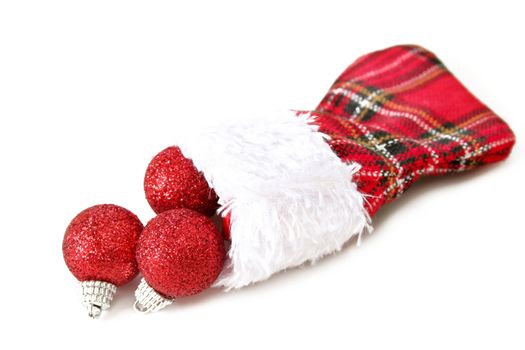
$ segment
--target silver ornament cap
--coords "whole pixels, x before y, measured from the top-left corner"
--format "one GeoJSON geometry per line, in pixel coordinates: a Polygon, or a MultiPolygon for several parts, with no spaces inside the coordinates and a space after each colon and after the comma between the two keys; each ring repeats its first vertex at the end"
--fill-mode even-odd
{"type": "Polygon", "coordinates": [[[148,285],[144,278],[142,278],[136,291],[135,290],[135,295],[136,301],[134,305],[134,309],[139,312],[144,313],[149,313],[158,311],[167,306],[173,303],[174,299],[167,298],[161,295],[148,285]]]}
{"type": "Polygon", "coordinates": [[[81,281],[82,295],[82,303],[86,308],[90,317],[94,319],[98,318],[104,310],[108,309],[110,306],[117,288],[114,284],[102,281],[81,281]]]}

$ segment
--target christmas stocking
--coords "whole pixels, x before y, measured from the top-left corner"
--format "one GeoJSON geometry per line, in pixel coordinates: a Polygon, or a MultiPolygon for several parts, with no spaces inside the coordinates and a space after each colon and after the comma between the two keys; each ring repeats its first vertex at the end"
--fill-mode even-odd
{"type": "Polygon", "coordinates": [[[228,260],[215,285],[236,288],[265,279],[278,271],[318,259],[341,248],[346,241],[370,229],[372,218],[383,205],[395,199],[420,177],[470,170],[478,166],[502,160],[508,156],[515,139],[507,124],[469,92],[446,68],[434,54],[418,46],[397,46],[361,57],[344,71],[314,111],[248,119],[181,138],[178,144],[183,154],[192,160],[219,197],[220,211],[227,220],[231,238],[228,260]]]}

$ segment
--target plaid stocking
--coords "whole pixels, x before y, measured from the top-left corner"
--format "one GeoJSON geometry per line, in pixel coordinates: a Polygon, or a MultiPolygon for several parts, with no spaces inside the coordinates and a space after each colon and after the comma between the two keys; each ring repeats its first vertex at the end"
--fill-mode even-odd
{"type": "Polygon", "coordinates": [[[182,152],[200,170],[219,197],[220,213],[227,218],[231,236],[231,243],[226,264],[215,285],[235,288],[266,279],[274,273],[309,261],[313,262],[327,254],[337,251],[352,237],[361,235],[371,225],[371,219],[382,205],[396,198],[421,176],[463,171],[504,159],[510,152],[515,140],[507,124],[476,98],[448,71],[435,55],[419,46],[397,46],[361,57],[338,78],[317,108],[311,112],[299,112],[288,115],[246,119],[206,131],[181,136],[178,144],[182,152]]]}
{"type": "Polygon", "coordinates": [[[392,201],[423,175],[438,175],[469,170],[481,165],[500,161],[508,156],[515,141],[514,135],[506,123],[468,91],[450,72],[434,54],[419,46],[396,46],[363,56],[347,68],[335,82],[314,112],[321,131],[331,137],[330,146],[343,161],[360,163],[361,168],[354,177],[360,192],[368,196],[365,206],[372,217],[383,204],[392,201]]]}

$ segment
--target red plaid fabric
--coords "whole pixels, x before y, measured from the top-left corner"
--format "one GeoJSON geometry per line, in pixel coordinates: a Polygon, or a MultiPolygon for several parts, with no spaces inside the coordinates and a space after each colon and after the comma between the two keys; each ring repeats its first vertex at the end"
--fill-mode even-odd
{"type": "Polygon", "coordinates": [[[412,46],[397,46],[365,55],[349,66],[335,82],[314,112],[321,131],[331,136],[330,146],[343,161],[360,163],[363,168],[354,176],[359,189],[367,198],[367,210],[372,217],[382,205],[393,200],[410,187],[416,180],[425,175],[438,175],[469,170],[481,165],[503,160],[508,156],[515,141],[514,134],[505,122],[469,92],[447,69],[435,55],[422,47],[412,46]]]}

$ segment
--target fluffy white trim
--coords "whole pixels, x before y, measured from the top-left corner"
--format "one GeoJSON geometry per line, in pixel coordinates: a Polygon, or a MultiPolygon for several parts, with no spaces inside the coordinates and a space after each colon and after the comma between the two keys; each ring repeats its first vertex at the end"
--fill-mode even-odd
{"type": "Polygon", "coordinates": [[[355,235],[359,235],[369,227],[369,217],[363,205],[363,198],[352,181],[352,176],[359,168],[359,164],[344,164],[333,152],[325,141],[327,136],[319,132],[312,116],[305,114],[298,116],[293,112],[255,119],[249,119],[218,127],[181,139],[179,145],[184,155],[191,159],[220,197],[221,211],[223,216],[231,211],[231,244],[226,265],[214,285],[229,288],[237,288],[266,279],[278,271],[300,265],[307,261],[313,262],[325,255],[341,249],[344,243],[355,235]]]}

